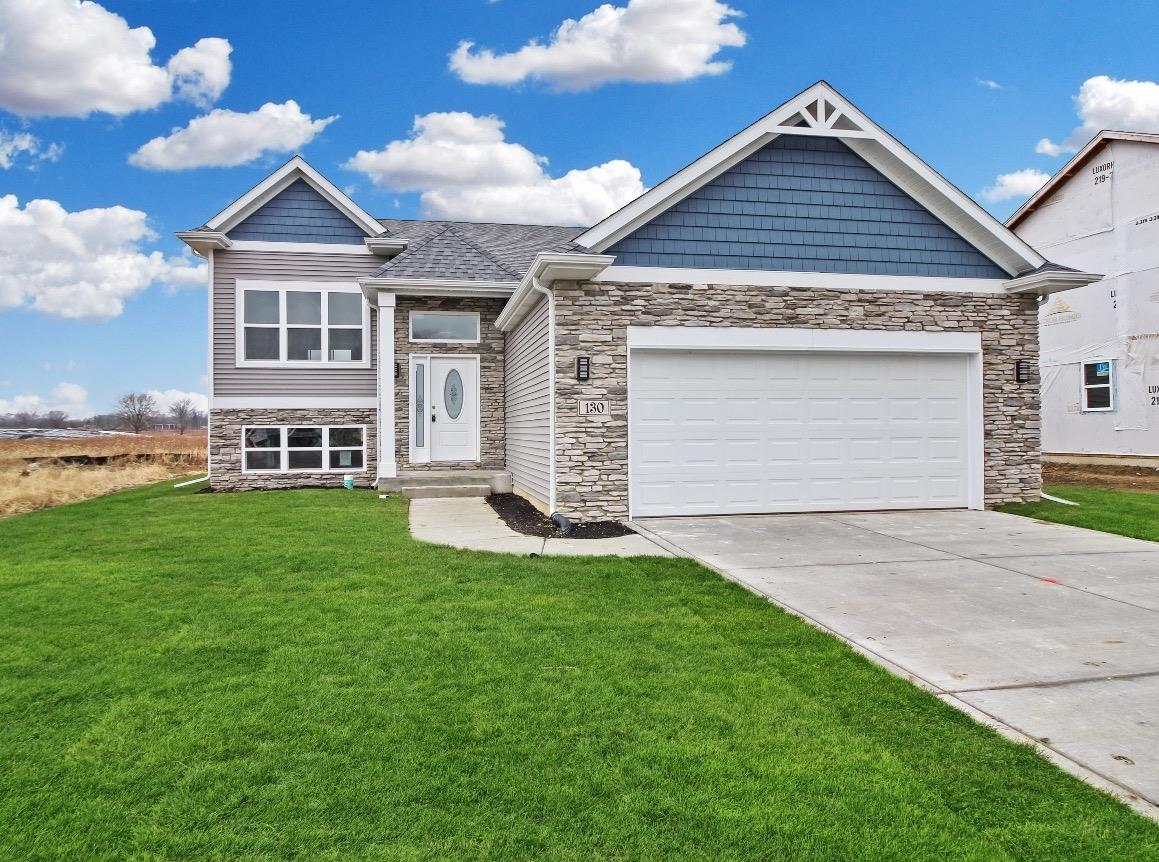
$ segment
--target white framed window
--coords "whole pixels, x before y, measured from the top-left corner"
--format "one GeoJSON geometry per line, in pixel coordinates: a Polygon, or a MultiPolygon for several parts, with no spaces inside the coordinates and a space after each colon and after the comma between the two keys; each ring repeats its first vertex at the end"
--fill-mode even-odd
{"type": "Polygon", "coordinates": [[[1082,399],[1082,412],[1109,412],[1114,410],[1114,361],[1109,359],[1094,359],[1081,363],[1082,399]]]}
{"type": "Polygon", "coordinates": [[[366,426],[331,426],[285,425],[281,426],[245,426],[242,430],[243,473],[316,473],[337,472],[344,473],[363,472],[366,468],[366,426]]]}
{"type": "Polygon", "coordinates": [[[435,311],[422,311],[412,310],[410,314],[410,341],[415,342],[444,343],[478,343],[480,339],[480,314],[475,312],[435,311]]]}
{"type": "Polygon", "coordinates": [[[356,284],[327,282],[279,282],[238,280],[236,296],[237,341],[236,364],[240,367],[315,367],[324,366],[367,367],[371,364],[369,306],[356,284]]]}

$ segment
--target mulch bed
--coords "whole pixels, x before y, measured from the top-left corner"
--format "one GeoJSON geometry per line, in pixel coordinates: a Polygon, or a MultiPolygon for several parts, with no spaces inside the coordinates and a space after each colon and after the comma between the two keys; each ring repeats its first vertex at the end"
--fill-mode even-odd
{"type": "MultiPolygon", "coordinates": [[[[560,531],[551,519],[533,506],[529,501],[515,494],[493,494],[486,498],[487,503],[492,507],[508,527],[522,534],[543,538],[560,537],[560,531]]],[[[574,530],[566,537],[570,539],[597,539],[619,537],[634,534],[633,530],[616,521],[593,521],[576,524],[574,530]]]]}

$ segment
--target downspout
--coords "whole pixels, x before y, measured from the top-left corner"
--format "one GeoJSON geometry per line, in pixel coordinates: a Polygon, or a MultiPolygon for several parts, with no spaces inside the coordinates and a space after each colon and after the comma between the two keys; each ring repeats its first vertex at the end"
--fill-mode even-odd
{"type": "Polygon", "coordinates": [[[553,291],[542,284],[533,271],[531,281],[532,290],[546,297],[548,304],[549,370],[549,512],[554,516],[556,512],[556,384],[555,339],[555,304],[553,291]]]}
{"type": "Polygon", "coordinates": [[[214,351],[214,311],[215,277],[214,273],[215,253],[213,248],[207,249],[208,305],[207,392],[206,433],[207,454],[206,459],[206,479],[212,481],[212,417],[214,385],[214,366],[215,362],[214,351]]]}

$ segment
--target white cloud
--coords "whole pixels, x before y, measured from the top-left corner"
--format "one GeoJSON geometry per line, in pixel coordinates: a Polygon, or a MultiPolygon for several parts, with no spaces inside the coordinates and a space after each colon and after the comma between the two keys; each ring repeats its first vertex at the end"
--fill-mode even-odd
{"type": "Polygon", "coordinates": [[[147,224],[145,212],[118,206],[69,212],[54,200],[32,200],[22,209],[15,195],[0,196],[0,308],[30,308],[66,318],[105,318],[120,315],[125,300],[156,283],[175,287],[205,284],[207,268],[181,256],[167,258],[159,251],[146,252],[140,245],[156,237],[147,224]]]}
{"type": "Polygon", "coordinates": [[[146,393],[154,398],[159,413],[168,413],[176,402],[183,399],[189,399],[193,404],[195,410],[202,413],[208,413],[208,398],[204,393],[184,391],[176,389],[168,389],[166,390],[150,390],[146,393]]]}
{"type": "Polygon", "coordinates": [[[359,151],[343,167],[366,174],[379,188],[400,192],[420,192],[423,212],[426,217],[467,220],[587,225],[593,223],[644,192],[639,170],[627,161],[615,160],[553,178],[546,171],[547,160],[522,146],[505,140],[503,121],[494,116],[477,116],[463,112],[447,112],[415,117],[411,138],[389,142],[381,151],[359,151]]]}
{"type": "Polygon", "coordinates": [[[78,384],[62,382],[54,387],[47,397],[36,394],[19,394],[10,399],[0,399],[0,415],[21,412],[38,413],[42,414],[55,410],[62,410],[71,418],[86,418],[92,413],[87,402],[87,391],[78,384]]]}
{"type": "Polygon", "coordinates": [[[462,41],[450,57],[450,69],[467,83],[513,85],[529,79],[540,80],[561,91],[579,91],[618,81],[669,83],[728,72],[732,63],[713,59],[723,48],[744,46],[747,34],[729,20],[742,14],[718,0],[631,0],[623,8],[606,3],[578,20],[566,19],[544,44],[534,39],[514,52],[497,54],[489,49],[476,50],[473,41],[462,41]]]}
{"type": "Polygon", "coordinates": [[[1050,179],[1050,174],[1034,169],[1023,169],[1016,171],[998,175],[993,185],[983,189],[982,196],[987,202],[994,203],[1013,198],[1025,198],[1037,191],[1050,179]]]}
{"type": "Polygon", "coordinates": [[[22,116],[85,116],[96,111],[120,115],[153,108],[176,97],[200,103],[217,98],[230,82],[230,46],[226,39],[206,38],[176,53],[166,66],[156,65],[149,54],[157,42],[149,27],[131,28],[125,19],[94,2],[70,0],[3,0],[0,4],[0,107],[22,116]]]}
{"type": "Polygon", "coordinates": [[[27,132],[20,132],[10,133],[0,128],[0,169],[10,169],[19,158],[34,163],[40,161],[55,161],[60,158],[64,147],[55,143],[44,146],[38,138],[27,132]]]}
{"type": "Polygon", "coordinates": [[[1134,81],[1113,79],[1105,75],[1090,78],[1083,83],[1074,99],[1080,123],[1063,142],[1057,143],[1044,137],[1036,144],[1036,152],[1051,156],[1076,152],[1097,133],[1104,129],[1152,133],[1159,132],[1159,83],[1151,81],[1134,81]]]}
{"type": "Polygon", "coordinates": [[[1003,85],[992,79],[975,78],[975,80],[978,85],[991,90],[999,90],[1004,89],[1003,85]]]}
{"type": "Polygon", "coordinates": [[[215,37],[201,38],[195,45],[180,50],[169,60],[166,66],[176,97],[206,108],[219,98],[230,82],[232,67],[230,57],[233,49],[227,40],[215,37]]]}
{"type": "Polygon", "coordinates": [[[293,99],[281,104],[267,103],[254,112],[240,113],[225,109],[218,109],[192,120],[185,128],[175,128],[169,136],[154,138],[143,145],[129,157],[130,163],[139,167],[157,170],[181,170],[208,166],[229,167],[251,162],[267,154],[292,152],[308,143],[338,116],[316,119],[303,112],[293,99]]]}

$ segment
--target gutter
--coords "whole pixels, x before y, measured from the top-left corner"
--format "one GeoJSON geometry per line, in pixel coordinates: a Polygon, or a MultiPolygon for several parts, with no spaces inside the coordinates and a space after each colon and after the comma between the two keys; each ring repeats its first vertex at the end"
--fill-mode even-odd
{"type": "Polygon", "coordinates": [[[519,282],[470,280],[403,278],[379,277],[365,277],[356,279],[371,306],[378,305],[378,291],[384,290],[400,296],[437,296],[458,297],[503,298],[509,297],[519,286],[519,282]]]}
{"type": "Polygon", "coordinates": [[[537,300],[537,292],[545,291],[550,294],[550,287],[556,280],[590,280],[614,263],[615,258],[611,255],[571,253],[540,252],[519,283],[511,297],[496,319],[496,325],[502,331],[510,331],[523,319],[537,300]]]}
{"type": "Polygon", "coordinates": [[[1015,295],[1028,294],[1042,296],[1082,287],[1101,280],[1104,275],[1070,270],[1044,270],[1031,272],[1008,281],[1003,284],[1006,293],[1015,295]]]}
{"type": "Polygon", "coordinates": [[[233,243],[225,234],[219,231],[207,230],[176,231],[176,237],[185,243],[199,256],[204,258],[209,251],[216,249],[229,249],[233,243]]]}

